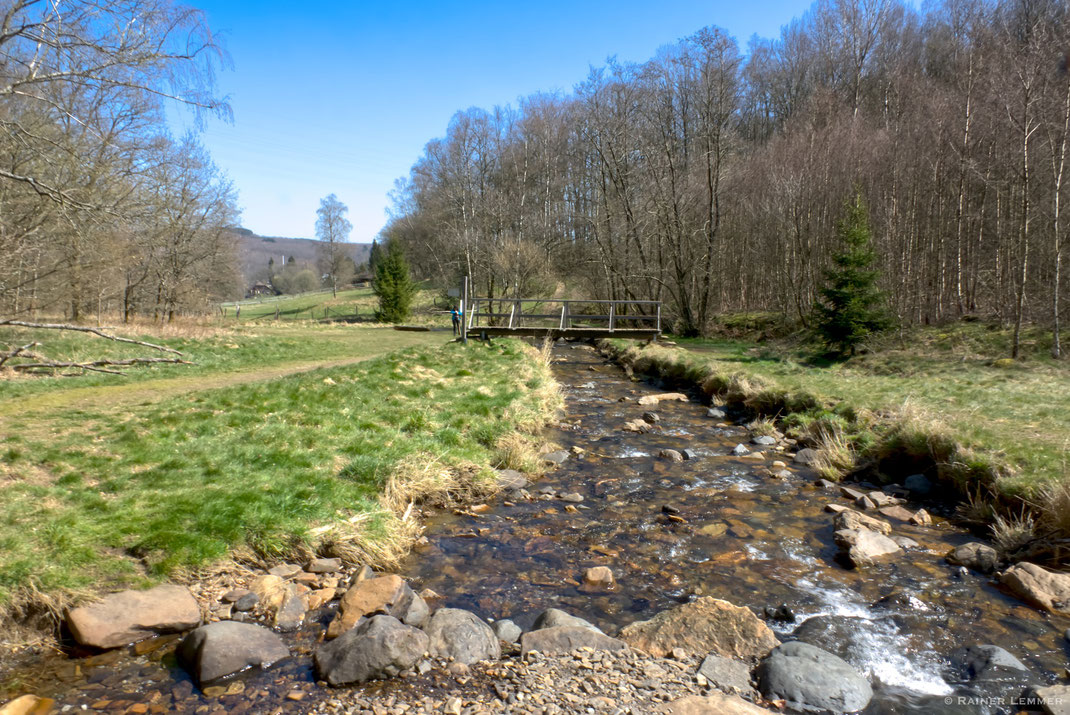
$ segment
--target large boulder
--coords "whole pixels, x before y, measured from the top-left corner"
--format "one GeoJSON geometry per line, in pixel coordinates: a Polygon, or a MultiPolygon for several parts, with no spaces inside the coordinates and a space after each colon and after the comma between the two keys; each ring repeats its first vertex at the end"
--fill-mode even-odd
{"type": "Polygon", "coordinates": [[[725,656],[746,659],[761,657],[780,643],[771,630],[748,609],[711,597],[701,597],[690,603],[659,613],[649,620],[633,623],[623,629],[619,637],[629,645],[656,657],[665,657],[678,647],[692,653],[713,653],[725,656]]]}
{"type": "Polygon", "coordinates": [[[356,626],[363,618],[377,614],[391,615],[408,625],[419,627],[423,626],[429,614],[429,609],[421,597],[416,594],[400,576],[390,574],[371,578],[360,581],[350,588],[339,601],[338,612],[327,628],[327,638],[335,638],[356,626]]]}
{"type": "Polygon", "coordinates": [[[953,565],[963,566],[984,573],[989,573],[995,570],[999,562],[998,554],[994,548],[979,542],[969,542],[953,549],[945,557],[948,562],[953,565]]]}
{"type": "Polygon", "coordinates": [[[495,660],[500,658],[501,652],[499,640],[490,626],[475,614],[469,611],[453,608],[441,608],[432,615],[425,629],[430,641],[429,651],[434,655],[446,658],[451,657],[456,661],[469,665],[482,660],[495,660]]]}
{"type": "Polygon", "coordinates": [[[1021,562],[1007,569],[1001,576],[1001,583],[1022,599],[1037,607],[1057,613],[1070,614],[1070,574],[1057,573],[1028,562],[1021,562]]]}
{"type": "Polygon", "coordinates": [[[873,564],[876,558],[900,552],[900,546],[890,538],[882,534],[866,529],[842,529],[834,533],[835,542],[839,547],[850,565],[857,568],[873,564]]]}
{"type": "Polygon", "coordinates": [[[525,654],[531,651],[537,651],[544,654],[563,654],[579,648],[589,648],[596,650],[616,651],[627,648],[627,644],[620,640],[608,636],[598,631],[583,626],[554,626],[524,633],[521,637],[521,651],[525,654]]]}
{"type": "Polygon", "coordinates": [[[289,651],[277,634],[262,626],[231,621],[221,621],[199,627],[186,636],[181,643],[178,650],[179,657],[198,683],[206,683],[241,671],[251,667],[265,668],[289,656],[289,651]]]}
{"type": "Polygon", "coordinates": [[[601,633],[601,629],[585,619],[570,614],[562,610],[554,608],[551,608],[541,612],[534,622],[532,630],[536,630],[564,626],[572,626],[586,628],[601,633]]]}
{"type": "Polygon", "coordinates": [[[404,624],[392,616],[374,615],[332,641],[318,648],[314,655],[314,664],[319,678],[334,686],[352,683],[362,683],[373,679],[393,677],[415,665],[428,652],[429,638],[423,631],[404,624]]]}
{"type": "Polygon", "coordinates": [[[54,710],[54,700],[50,698],[44,698],[31,694],[27,694],[18,697],[1,706],[0,707],[0,715],[46,715],[54,710]]]}
{"type": "Polygon", "coordinates": [[[720,693],[712,693],[706,696],[687,696],[659,706],[654,712],[660,715],[768,715],[771,711],[761,708],[733,695],[728,695],[720,693]]]}
{"type": "Polygon", "coordinates": [[[82,645],[99,648],[115,648],[161,634],[180,632],[197,627],[201,622],[201,610],[188,587],[166,584],[144,591],[124,591],[112,594],[95,603],[70,610],[67,615],[67,624],[76,641],[82,645]]]}
{"type": "Polygon", "coordinates": [[[854,712],[865,708],[873,696],[872,689],[868,681],[839,657],[808,644],[800,642],[789,642],[778,647],[760,663],[756,673],[760,692],[768,700],[785,700],[789,708],[806,712],[821,713],[825,712],[840,713],[854,712]]]}

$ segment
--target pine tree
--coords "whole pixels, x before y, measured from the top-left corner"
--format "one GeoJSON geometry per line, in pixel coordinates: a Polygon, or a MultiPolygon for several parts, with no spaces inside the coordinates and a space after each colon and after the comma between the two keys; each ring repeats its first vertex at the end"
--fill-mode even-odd
{"type": "Polygon", "coordinates": [[[373,290],[379,298],[379,307],[376,318],[383,322],[399,323],[409,316],[417,286],[411,277],[408,264],[401,246],[395,241],[388,241],[385,251],[380,251],[379,259],[376,263],[373,290]]]}
{"type": "Polygon", "coordinates": [[[888,329],[893,324],[885,308],[884,297],[876,285],[880,272],[875,268],[876,254],[872,245],[867,209],[859,193],[845,205],[844,215],[837,226],[837,235],[843,250],[833,257],[834,267],[826,272],[827,285],[820,292],[824,301],[816,305],[817,329],[826,344],[841,354],[848,353],[854,356],[857,346],[870,335],[888,329]]]}

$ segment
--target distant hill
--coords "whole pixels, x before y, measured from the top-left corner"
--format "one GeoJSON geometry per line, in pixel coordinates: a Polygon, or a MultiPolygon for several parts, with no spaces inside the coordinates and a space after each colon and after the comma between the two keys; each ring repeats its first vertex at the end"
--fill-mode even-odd
{"type": "MultiPolygon", "coordinates": [[[[245,228],[236,228],[231,231],[239,245],[239,258],[242,275],[247,287],[258,279],[257,273],[261,272],[267,267],[269,260],[274,259],[275,263],[286,262],[292,256],[298,264],[316,265],[320,243],[317,239],[261,236],[245,228]]],[[[371,245],[362,243],[349,243],[344,245],[358,266],[369,260],[371,245]]]]}

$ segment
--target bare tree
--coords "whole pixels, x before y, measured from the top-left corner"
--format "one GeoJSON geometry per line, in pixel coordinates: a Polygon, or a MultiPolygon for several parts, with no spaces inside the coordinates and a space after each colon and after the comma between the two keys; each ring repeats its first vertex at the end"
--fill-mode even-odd
{"type": "Polygon", "coordinates": [[[346,217],[349,208],[332,193],[321,200],[320,206],[317,210],[316,234],[321,242],[320,251],[321,267],[329,277],[333,295],[337,296],[339,279],[346,280],[345,271],[348,264],[353,264],[341,244],[348,242],[353,225],[346,217]]]}

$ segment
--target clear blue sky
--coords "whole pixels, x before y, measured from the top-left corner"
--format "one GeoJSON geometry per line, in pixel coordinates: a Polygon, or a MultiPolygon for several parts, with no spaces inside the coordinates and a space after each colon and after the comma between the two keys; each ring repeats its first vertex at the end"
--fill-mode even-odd
{"type": "Polygon", "coordinates": [[[274,0],[188,0],[206,11],[211,28],[223,36],[235,67],[219,76],[222,92],[230,96],[235,123],[209,122],[202,141],[238,189],[243,225],[262,235],[312,237],[318,200],[333,192],[349,207],[355,242],[370,242],[385,223],[389,192],[396,178],[406,175],[428,140],[443,135],[450,117],[461,108],[514,104],[518,98],[538,91],[567,91],[613,54],[623,61],[643,61],[653,56],[657,48],[712,24],[724,27],[745,48],[750,35],[775,36],[783,24],[806,10],[811,0],[685,2],[674,0],[625,0],[512,2],[462,1],[364,2],[282,2],[274,0]]]}

